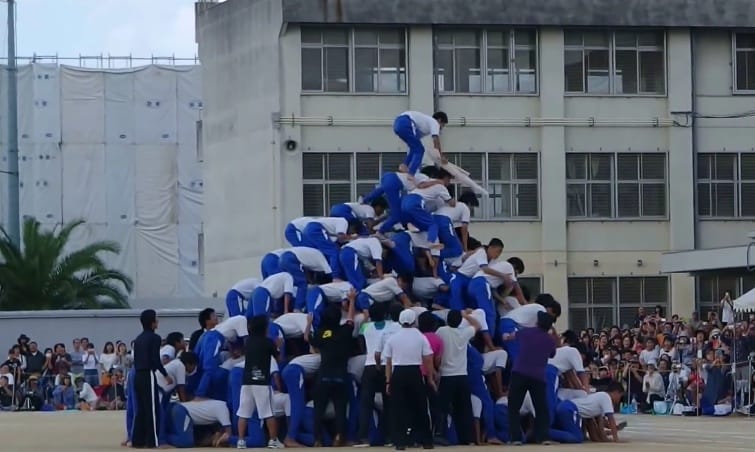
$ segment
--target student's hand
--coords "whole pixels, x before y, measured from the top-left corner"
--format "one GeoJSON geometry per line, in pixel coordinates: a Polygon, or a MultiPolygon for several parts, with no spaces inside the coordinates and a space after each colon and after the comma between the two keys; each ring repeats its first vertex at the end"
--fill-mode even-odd
{"type": "Polygon", "coordinates": [[[174,381],[170,375],[169,375],[165,377],[166,382],[168,385],[172,385],[174,382],[174,381]]]}
{"type": "Polygon", "coordinates": [[[441,156],[441,164],[446,165],[444,164],[448,164],[448,161],[446,157],[445,156],[441,156]]]}
{"type": "Polygon", "coordinates": [[[386,382],[385,391],[386,395],[390,396],[391,394],[390,385],[391,387],[390,382],[386,382]]]}

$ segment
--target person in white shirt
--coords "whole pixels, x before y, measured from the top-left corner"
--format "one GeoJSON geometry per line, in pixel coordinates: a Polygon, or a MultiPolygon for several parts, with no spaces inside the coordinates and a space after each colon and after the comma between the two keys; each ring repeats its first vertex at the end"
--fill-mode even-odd
{"type": "Polygon", "coordinates": [[[288,273],[278,273],[270,276],[260,283],[253,293],[246,312],[247,319],[260,315],[264,315],[275,318],[280,315],[291,311],[293,305],[294,285],[294,279],[292,275],[288,273]]]}
{"type": "Polygon", "coordinates": [[[89,343],[82,359],[83,362],[84,376],[85,381],[92,387],[99,385],[99,357],[96,351],[93,343],[89,343]]]}
{"type": "Polygon", "coordinates": [[[294,312],[284,314],[275,319],[274,321],[280,328],[283,334],[286,339],[295,339],[303,337],[307,328],[308,320],[307,322],[308,314],[304,313],[294,312]]]}
{"type": "Polygon", "coordinates": [[[734,323],[734,315],[733,302],[731,298],[731,292],[727,290],[724,293],[724,295],[720,302],[721,310],[721,321],[724,326],[734,323]]]}
{"type": "Polygon", "coordinates": [[[437,149],[441,157],[445,160],[442,152],[440,138],[440,133],[443,127],[448,124],[448,117],[446,113],[439,111],[430,116],[426,114],[414,111],[406,111],[397,116],[394,122],[393,128],[394,132],[409,148],[407,156],[400,168],[400,171],[407,172],[411,175],[415,174],[421,166],[425,150],[422,142],[422,138],[429,135],[432,137],[434,147],[437,149]]]}
{"type": "Polygon", "coordinates": [[[302,246],[302,233],[305,227],[312,221],[316,220],[318,217],[299,217],[289,222],[284,229],[284,236],[291,246],[296,247],[302,246]]]}
{"type": "Polygon", "coordinates": [[[298,312],[303,311],[306,306],[307,285],[308,281],[306,273],[320,273],[326,275],[331,275],[333,271],[328,261],[322,253],[317,249],[306,247],[293,247],[282,253],[279,262],[280,271],[291,274],[294,279],[294,285],[297,290],[294,305],[294,310],[298,312]]]}
{"type": "Polygon", "coordinates": [[[614,415],[614,406],[619,404],[625,391],[619,382],[612,382],[608,387],[606,391],[596,392],[580,398],[563,403],[571,403],[575,405],[578,413],[582,419],[590,440],[594,442],[620,441],[618,436],[619,426],[616,422],[614,415]],[[606,429],[610,431],[610,440],[606,433],[606,429]]]}
{"type": "Polygon", "coordinates": [[[656,363],[659,359],[660,355],[660,350],[656,342],[655,338],[648,338],[645,344],[646,348],[640,352],[639,359],[640,363],[643,367],[647,367],[648,363],[652,362],[656,363]]]}
{"type": "Polygon", "coordinates": [[[438,208],[433,215],[433,220],[436,226],[428,235],[428,241],[433,242],[437,239],[443,244],[443,248],[440,254],[441,259],[453,259],[461,256],[465,249],[460,239],[456,234],[454,224],[460,224],[463,231],[467,231],[468,225],[470,221],[471,213],[470,208],[463,202],[457,201],[455,205],[445,205],[438,208]]]}
{"type": "Polygon", "coordinates": [[[654,402],[664,400],[666,393],[666,387],[662,376],[657,370],[657,366],[656,362],[652,360],[646,363],[647,371],[643,378],[643,391],[645,398],[645,411],[651,411],[654,402]]]}
{"type": "Polygon", "coordinates": [[[560,383],[558,391],[558,398],[562,400],[569,400],[586,396],[590,391],[590,375],[585,371],[583,358],[579,350],[572,345],[576,345],[580,340],[574,331],[568,330],[562,333],[560,337],[556,339],[556,343],[561,345],[556,350],[555,356],[549,359],[549,363],[558,369],[560,378],[560,383]]]}
{"type": "Polygon", "coordinates": [[[367,283],[367,279],[365,267],[361,260],[366,260],[374,265],[377,278],[383,278],[383,266],[382,262],[384,249],[380,239],[373,237],[366,237],[352,240],[341,248],[339,258],[344,277],[352,284],[357,291],[362,290],[367,283]]]}
{"type": "MultiPolygon", "coordinates": [[[[201,426],[219,424],[222,428],[222,432],[214,435],[211,443],[212,447],[222,447],[226,445],[231,435],[231,427],[230,414],[227,403],[221,400],[205,399],[196,399],[191,401],[181,402],[181,404],[187,411],[194,425],[201,426]]],[[[207,446],[211,444],[198,444],[198,446],[207,446]]]]}
{"type": "Polygon", "coordinates": [[[416,313],[410,309],[404,309],[399,316],[400,329],[388,338],[383,349],[383,353],[387,360],[385,369],[386,381],[386,392],[391,398],[403,402],[391,404],[392,416],[395,420],[396,438],[391,438],[399,451],[410,443],[407,433],[411,427],[415,439],[426,448],[432,448],[433,444],[427,408],[427,400],[424,380],[419,366],[424,364],[430,384],[434,387],[435,375],[432,350],[426,337],[413,326],[416,320],[416,313]]]}
{"type": "Polygon", "coordinates": [[[212,382],[215,377],[215,371],[220,368],[222,363],[220,351],[223,345],[226,341],[232,343],[238,339],[242,339],[248,336],[248,321],[245,316],[241,315],[228,318],[209,331],[205,332],[201,338],[197,347],[200,366],[202,372],[199,384],[195,392],[196,396],[205,398],[209,397],[212,382]]]}
{"type": "Polygon", "coordinates": [[[304,337],[307,342],[311,334],[319,327],[321,318],[329,303],[343,303],[347,300],[349,295],[354,289],[350,282],[344,281],[338,281],[311,287],[308,291],[306,298],[307,326],[304,337]]]}
{"type": "MultiPolygon", "coordinates": [[[[387,324],[386,320],[387,304],[377,303],[369,306],[369,316],[371,321],[363,324],[360,333],[364,338],[366,354],[361,380],[360,402],[358,438],[360,445],[370,444],[368,438],[370,422],[375,407],[374,402],[376,394],[380,394],[385,401],[385,379],[381,364],[381,355],[387,324]]],[[[382,420],[378,425],[386,426],[387,420],[384,409],[381,414],[382,420]]]]}
{"type": "Polygon", "coordinates": [[[185,390],[186,378],[194,374],[197,369],[198,360],[197,355],[192,352],[183,352],[179,358],[173,360],[164,366],[165,370],[172,381],[169,383],[161,373],[155,372],[156,379],[157,383],[161,390],[160,395],[162,400],[169,400],[174,392],[176,392],[180,401],[188,401],[189,397],[185,390]]]}
{"type": "Polygon", "coordinates": [[[333,278],[340,279],[342,275],[338,258],[339,256],[339,245],[347,241],[348,237],[349,224],[344,218],[328,217],[323,217],[310,221],[306,226],[302,232],[302,245],[319,250],[325,257],[328,261],[333,273],[333,278]]]}
{"type": "Polygon", "coordinates": [[[412,292],[415,297],[426,305],[431,305],[432,309],[445,309],[448,302],[449,286],[440,278],[428,276],[426,277],[414,277],[412,283],[412,292]]]}
{"type": "Polygon", "coordinates": [[[405,292],[405,288],[408,287],[408,281],[403,277],[398,278],[387,275],[380,280],[364,288],[358,295],[356,301],[357,310],[366,312],[373,303],[389,303],[396,299],[400,301],[404,307],[408,308],[412,306],[411,301],[405,292]]]}
{"type": "Polygon", "coordinates": [[[437,226],[433,220],[432,212],[436,211],[440,207],[446,205],[455,206],[455,201],[448,191],[447,187],[450,183],[451,179],[451,174],[442,169],[433,169],[427,171],[434,171],[434,179],[441,181],[441,184],[432,185],[426,188],[417,188],[401,198],[401,214],[403,223],[408,225],[410,231],[412,227],[419,231],[427,231],[429,237],[437,237],[437,226]]]}
{"type": "MultiPolygon", "coordinates": [[[[450,282],[450,309],[462,310],[467,307],[469,298],[467,294],[468,285],[473,277],[480,271],[490,274],[497,274],[494,270],[489,268],[489,263],[497,259],[502,253],[504,246],[502,241],[497,238],[492,238],[486,247],[480,247],[465,254],[462,264],[453,275],[450,282]]],[[[502,274],[498,276],[505,277],[502,274]]]]}
{"type": "Polygon", "coordinates": [[[388,206],[386,200],[382,197],[373,198],[369,203],[358,203],[350,202],[333,205],[330,212],[330,217],[340,217],[346,219],[351,227],[355,227],[357,233],[361,235],[366,235],[371,232],[377,220],[380,220],[388,206]]]}
{"type": "Polygon", "coordinates": [[[245,303],[249,301],[252,293],[261,282],[258,278],[246,278],[234,284],[228,292],[226,296],[226,315],[230,317],[243,314],[246,310],[245,303]]]}
{"type": "Polygon", "coordinates": [[[79,404],[79,409],[85,411],[96,410],[99,402],[99,398],[91,385],[85,381],[83,377],[77,377],[75,381],[77,397],[79,404]]]}

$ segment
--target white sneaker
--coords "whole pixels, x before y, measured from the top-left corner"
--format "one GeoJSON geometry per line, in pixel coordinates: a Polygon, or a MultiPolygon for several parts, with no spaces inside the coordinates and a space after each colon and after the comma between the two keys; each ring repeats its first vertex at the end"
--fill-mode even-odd
{"type": "Polygon", "coordinates": [[[237,441],[236,448],[239,449],[247,449],[245,440],[241,439],[240,439],[238,440],[237,441]]]}
{"type": "Polygon", "coordinates": [[[270,439],[268,442],[267,448],[272,449],[281,449],[285,448],[285,445],[276,438],[274,439],[270,439]]]}

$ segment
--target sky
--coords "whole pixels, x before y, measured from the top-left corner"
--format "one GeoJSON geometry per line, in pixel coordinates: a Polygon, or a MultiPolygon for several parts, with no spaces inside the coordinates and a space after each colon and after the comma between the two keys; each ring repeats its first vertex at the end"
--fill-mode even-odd
{"type": "MultiPolygon", "coordinates": [[[[144,57],[157,56],[172,56],[193,58],[197,52],[194,36],[194,0],[17,0],[17,54],[20,58],[34,55],[69,57],[104,55],[144,57]]],[[[0,37],[0,44],[7,45],[5,37],[0,37]]],[[[0,30],[5,31],[4,23],[0,30]]],[[[5,22],[4,16],[0,21],[5,22]]]]}

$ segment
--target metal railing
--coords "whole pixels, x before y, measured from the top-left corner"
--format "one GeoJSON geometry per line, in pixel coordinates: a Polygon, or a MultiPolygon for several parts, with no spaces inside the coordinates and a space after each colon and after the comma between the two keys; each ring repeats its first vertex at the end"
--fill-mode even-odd
{"type": "MultiPolygon", "coordinates": [[[[174,55],[165,56],[153,55],[146,57],[141,57],[129,55],[125,56],[111,55],[81,55],[74,57],[68,57],[56,55],[39,55],[35,53],[31,56],[20,56],[15,58],[18,65],[38,63],[61,64],[96,69],[125,69],[152,64],[172,66],[187,65],[200,65],[198,56],[190,57],[177,57],[174,55]]],[[[0,65],[6,65],[8,62],[8,57],[4,56],[0,58],[0,65]]]]}

